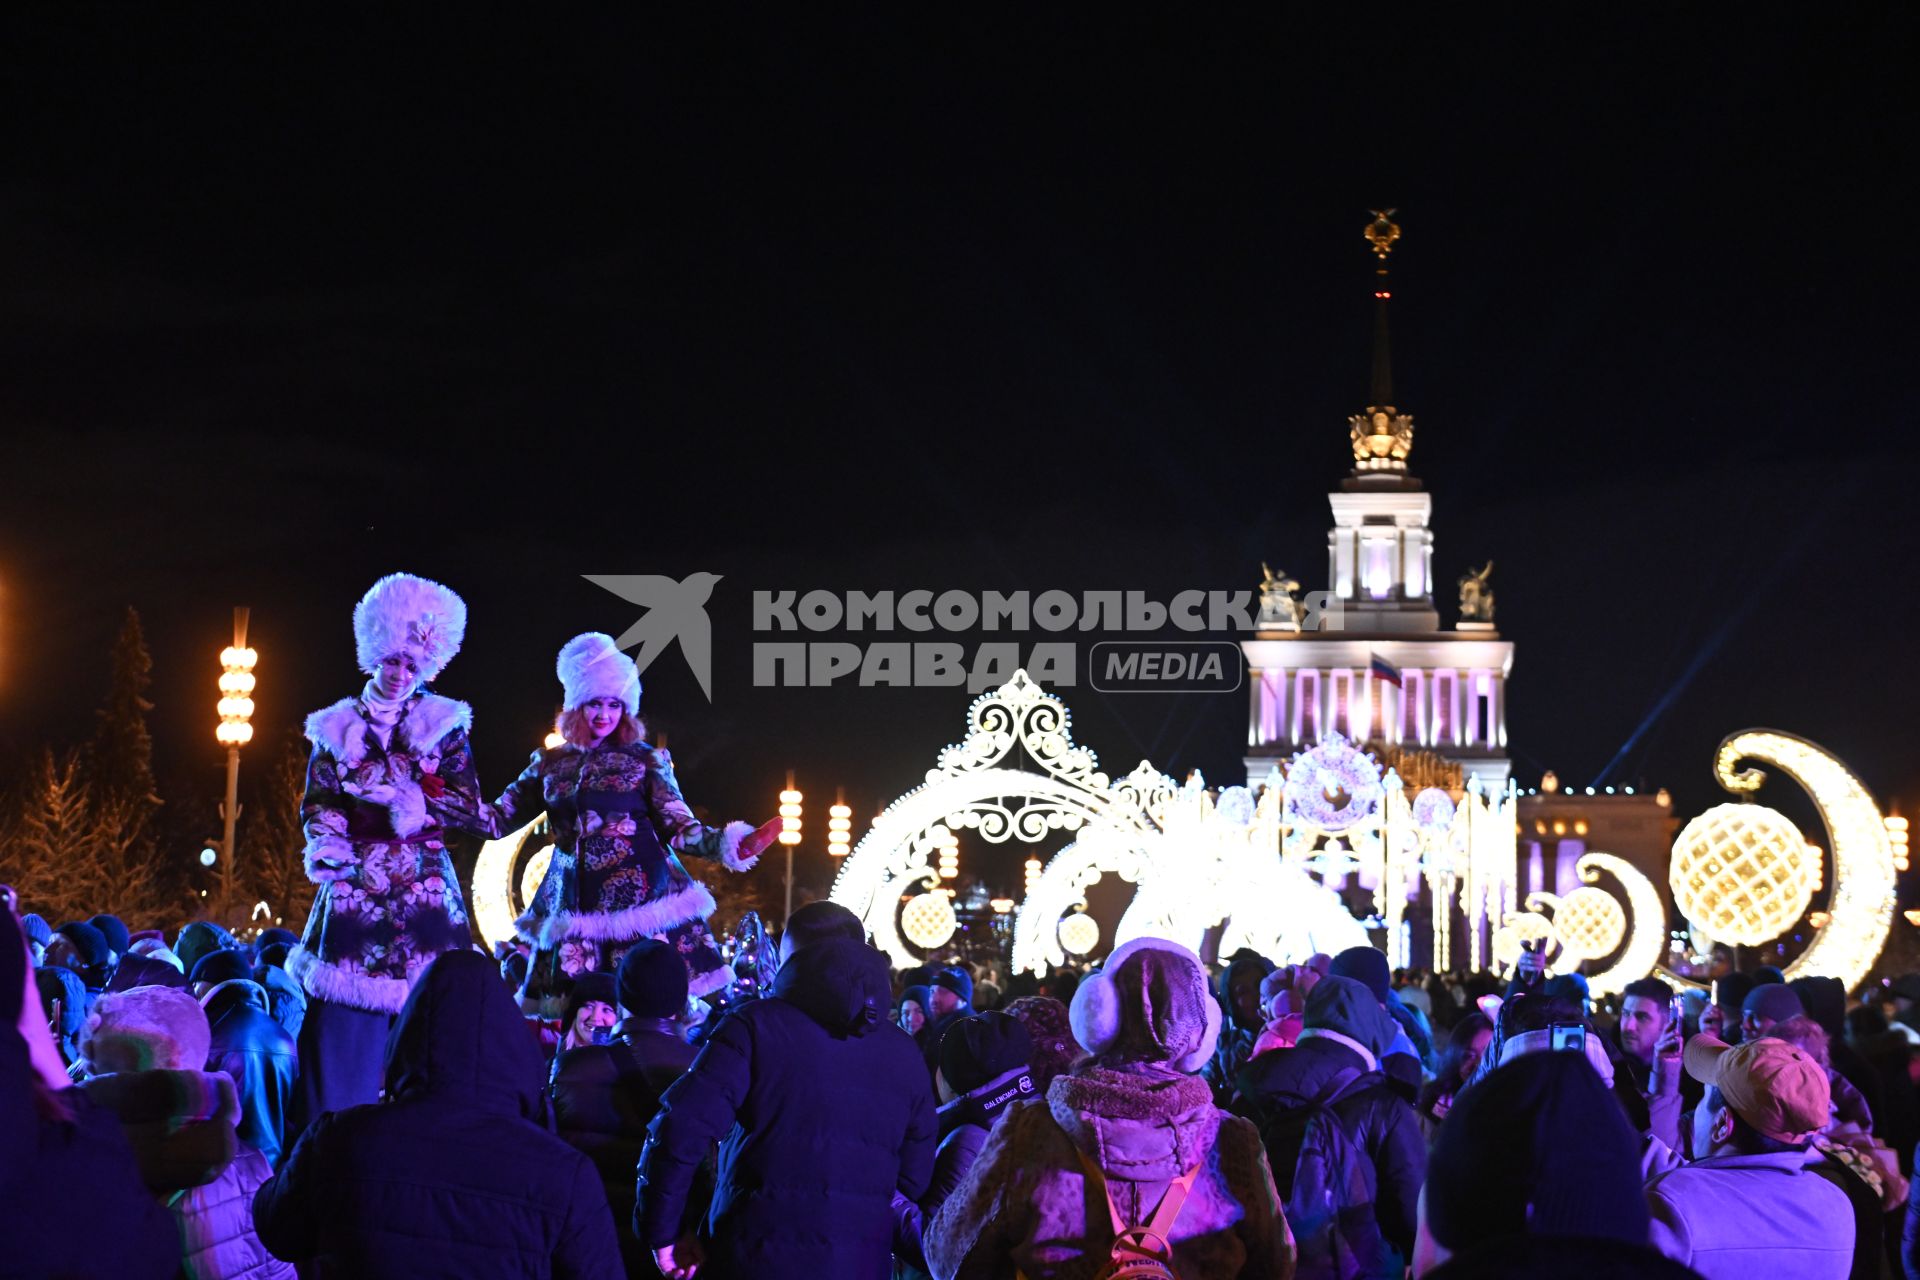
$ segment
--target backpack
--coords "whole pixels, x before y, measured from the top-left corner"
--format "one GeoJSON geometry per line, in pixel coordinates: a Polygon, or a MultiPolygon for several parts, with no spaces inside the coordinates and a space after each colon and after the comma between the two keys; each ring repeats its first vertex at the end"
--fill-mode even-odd
{"type": "Polygon", "coordinates": [[[1107,1263],[1095,1273],[1093,1280],[1183,1280],[1173,1271],[1170,1232],[1183,1207],[1200,1168],[1198,1164],[1171,1183],[1148,1222],[1144,1225],[1130,1226],[1124,1222],[1101,1169],[1084,1151],[1078,1151],[1079,1157],[1089,1179],[1100,1185],[1107,1203],[1115,1235],[1107,1263]]]}
{"type": "Polygon", "coordinates": [[[1374,1082],[1373,1073],[1351,1069],[1339,1073],[1314,1099],[1283,1109],[1273,1109],[1262,1129],[1262,1137],[1297,1250],[1296,1280],[1348,1280],[1382,1274],[1389,1252],[1375,1215],[1377,1184],[1371,1160],[1332,1109],[1343,1098],[1374,1082]]]}

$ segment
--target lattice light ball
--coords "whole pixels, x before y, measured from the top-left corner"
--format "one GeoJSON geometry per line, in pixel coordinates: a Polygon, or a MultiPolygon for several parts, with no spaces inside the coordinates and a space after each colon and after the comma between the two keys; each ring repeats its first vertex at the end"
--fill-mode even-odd
{"type": "Polygon", "coordinates": [[[901,916],[901,932],[908,941],[925,950],[930,950],[944,945],[953,935],[957,928],[957,919],[950,900],[944,893],[933,891],[915,896],[904,905],[901,916]]]}
{"type": "Polygon", "coordinates": [[[1493,931],[1490,938],[1491,958],[1496,971],[1507,972],[1516,965],[1524,942],[1540,942],[1549,950],[1557,937],[1552,923],[1536,912],[1509,914],[1504,923],[1493,931]]]}
{"type": "Polygon", "coordinates": [[[1554,913],[1554,931],[1565,951],[1589,960],[1604,958],[1618,948],[1626,936],[1627,922],[1624,908],[1612,894],[1595,887],[1584,887],[1575,890],[1560,901],[1554,913]]]}
{"type": "Polygon", "coordinates": [[[1696,922],[1714,937],[1743,945],[1760,945],[1787,931],[1806,910],[1818,881],[1804,836],[1790,819],[1773,809],[1755,804],[1730,803],[1712,807],[1689,822],[1674,842],[1669,881],[1678,907],[1690,921],[1696,922]]]}
{"type": "Polygon", "coordinates": [[[1076,912],[1063,918],[1060,922],[1058,932],[1061,945],[1070,955],[1085,955],[1091,953],[1099,943],[1100,931],[1097,922],[1089,915],[1083,912],[1076,912]]]}

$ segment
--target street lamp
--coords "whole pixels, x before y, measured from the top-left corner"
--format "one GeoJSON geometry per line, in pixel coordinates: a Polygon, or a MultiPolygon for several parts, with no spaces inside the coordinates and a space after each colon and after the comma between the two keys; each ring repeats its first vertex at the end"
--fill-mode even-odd
{"type": "Polygon", "coordinates": [[[777,839],[786,849],[785,897],[785,911],[782,928],[793,912],[793,849],[801,841],[802,809],[802,793],[795,789],[793,775],[790,770],[787,777],[787,787],[778,794],[780,802],[778,812],[782,825],[777,839]]]}
{"type": "Polygon", "coordinates": [[[225,798],[220,810],[224,821],[220,867],[221,909],[230,901],[235,863],[238,812],[237,787],[240,747],[250,742],[253,732],[250,720],[254,710],[252,695],[256,682],[253,670],[257,660],[256,652],[247,646],[248,607],[234,609],[234,642],[219,655],[223,670],[219,683],[220,698],[217,707],[220,719],[215,738],[227,748],[227,773],[225,798]]]}
{"type": "Polygon", "coordinates": [[[831,857],[844,859],[850,852],[851,809],[844,801],[842,793],[836,793],[836,803],[829,807],[828,836],[828,852],[831,857]]]}

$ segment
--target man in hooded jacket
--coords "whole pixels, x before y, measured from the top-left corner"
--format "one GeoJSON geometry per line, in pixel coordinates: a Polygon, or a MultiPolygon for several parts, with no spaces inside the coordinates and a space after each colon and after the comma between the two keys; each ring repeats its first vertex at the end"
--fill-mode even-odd
{"type": "Polygon", "coordinates": [[[909,1036],[890,1021],[890,975],[882,954],[852,938],[830,937],[795,949],[778,970],[770,996],[728,1012],[708,1039],[693,1065],[665,1094],[640,1161],[636,1231],[667,1277],[686,1277],[695,1265],[702,1280],[887,1280],[891,1267],[893,1192],[917,1199],[929,1183],[937,1131],[932,1095],[920,1053],[909,1036]],[[713,1203],[700,1241],[680,1240],[680,1227],[695,1170],[717,1140],[721,1148],[713,1203]]]}
{"type": "Polygon", "coordinates": [[[277,1257],[306,1263],[320,1280],[460,1276],[463,1280],[547,1276],[621,1280],[624,1274],[604,1190],[591,1161],[548,1131],[541,1052],[492,961],[469,950],[440,955],[423,971],[400,1014],[388,1044],[384,1101],[324,1114],[306,1130],[276,1176],[261,1187],[254,1204],[258,1236],[277,1257]]]}

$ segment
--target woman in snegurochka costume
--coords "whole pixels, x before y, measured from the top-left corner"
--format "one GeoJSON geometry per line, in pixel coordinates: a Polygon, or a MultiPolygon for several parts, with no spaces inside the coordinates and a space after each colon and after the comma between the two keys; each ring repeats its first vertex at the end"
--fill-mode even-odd
{"type": "Polygon", "coordinates": [[[488,830],[468,740],[472,714],[467,704],[423,691],[461,647],[466,621],[466,604],[447,587],[412,575],[394,574],[377,581],[353,611],[357,660],[370,678],[361,693],[316,712],[305,723],[312,749],[302,805],[306,875],[320,886],[303,936],[285,965],[310,998],[299,1041],[300,1070],[293,1132],[325,1111],[379,1100],[386,1035],[419,973],[441,953],[471,946],[467,909],[442,834],[450,829],[488,830]]]}
{"type": "Polygon", "coordinates": [[[778,832],[778,818],[757,829],[742,821],[711,828],[697,821],[680,792],[667,751],[649,746],[637,717],[641,688],[636,664],[603,633],[585,633],[565,644],[556,663],[565,698],[557,726],[563,745],[535,752],[528,767],[491,807],[497,837],[546,812],[554,845],[550,864],[527,912],[516,921],[517,934],[537,948],[521,995],[523,1008],[550,1017],[565,995],[557,951],[564,940],[581,939],[597,947],[597,968],[610,969],[636,940],[657,936],[675,946],[688,967],[690,993],[697,996],[722,989],[730,978],[706,921],[716,908],[712,895],[680,862],[681,855],[714,859],[733,871],[748,871],[778,832]]]}

